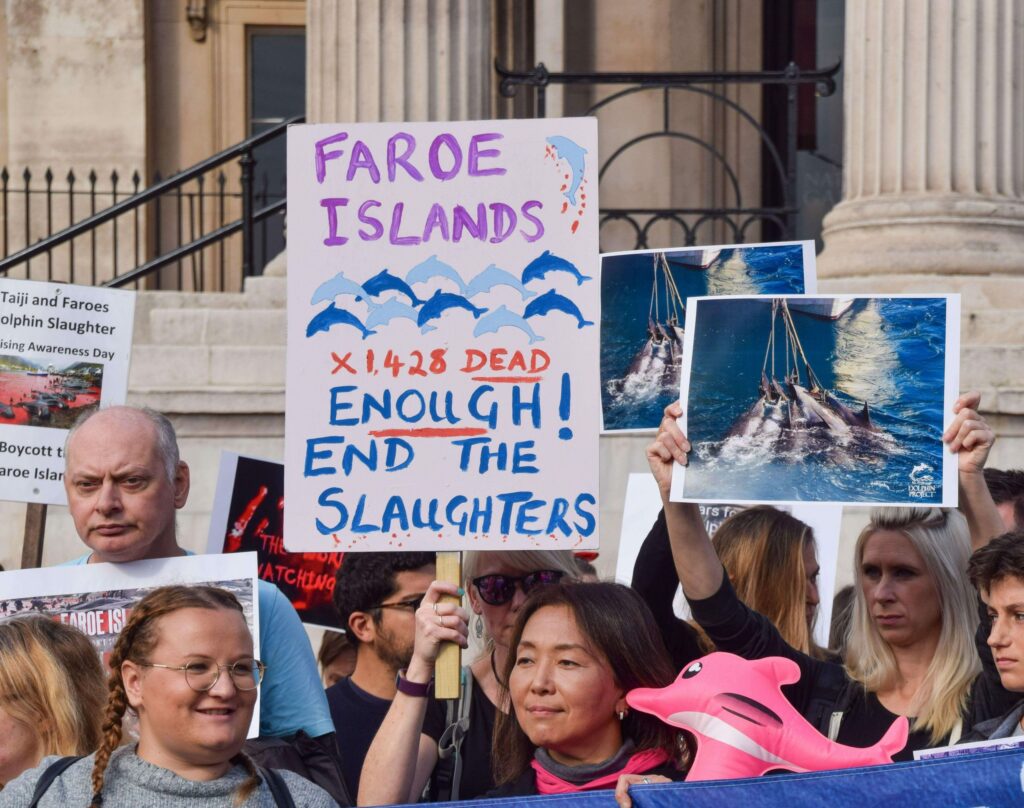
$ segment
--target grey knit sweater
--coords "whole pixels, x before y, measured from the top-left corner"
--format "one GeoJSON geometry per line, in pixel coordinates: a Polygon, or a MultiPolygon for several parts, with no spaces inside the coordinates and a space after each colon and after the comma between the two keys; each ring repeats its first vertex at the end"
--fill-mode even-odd
{"type": "MultiPolygon", "coordinates": [[[[228,808],[234,807],[234,790],[249,777],[242,767],[235,766],[218,780],[201,782],[187,780],[170,771],[138,758],[132,747],[121,747],[112,754],[106,774],[103,795],[103,808],[228,808]]],[[[39,804],[39,808],[87,808],[92,796],[91,775],[94,760],[92,755],[71,765],[51,786],[39,804]]],[[[38,768],[27,771],[0,791],[0,808],[24,808],[29,804],[37,782],[45,768],[59,758],[45,757],[38,768]]],[[[295,803],[299,808],[337,808],[337,803],[322,789],[292,772],[281,771],[295,803]]],[[[275,804],[268,787],[264,782],[244,804],[244,808],[273,808],[275,804]]]]}

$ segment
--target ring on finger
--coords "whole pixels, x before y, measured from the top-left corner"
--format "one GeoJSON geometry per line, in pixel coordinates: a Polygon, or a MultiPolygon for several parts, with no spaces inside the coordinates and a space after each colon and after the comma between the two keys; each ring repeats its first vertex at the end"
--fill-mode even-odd
{"type": "Polygon", "coordinates": [[[650,784],[651,781],[650,781],[649,777],[644,776],[641,780],[642,785],[643,784],[650,784]]]}
{"type": "Polygon", "coordinates": [[[435,615],[439,614],[438,613],[438,603],[436,602],[432,604],[432,608],[435,615]]]}
{"type": "Polygon", "coordinates": [[[443,616],[437,616],[436,621],[437,619],[437,624],[442,627],[445,625],[443,616]]]}

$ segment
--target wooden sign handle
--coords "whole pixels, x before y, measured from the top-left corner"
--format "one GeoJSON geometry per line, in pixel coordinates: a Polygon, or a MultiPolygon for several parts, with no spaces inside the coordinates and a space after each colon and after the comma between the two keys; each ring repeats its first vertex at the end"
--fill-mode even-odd
{"type": "Polygon", "coordinates": [[[21,565],[21,569],[37,568],[41,566],[44,542],[47,505],[43,504],[27,503],[21,565]]]}
{"type": "MultiPolygon", "coordinates": [[[[435,665],[435,678],[434,685],[435,697],[439,699],[456,699],[460,697],[461,647],[454,643],[445,643],[441,649],[435,665]]],[[[436,552],[436,579],[461,586],[461,554],[457,551],[436,552]]],[[[459,604],[459,599],[453,596],[444,596],[441,601],[459,604]]]]}

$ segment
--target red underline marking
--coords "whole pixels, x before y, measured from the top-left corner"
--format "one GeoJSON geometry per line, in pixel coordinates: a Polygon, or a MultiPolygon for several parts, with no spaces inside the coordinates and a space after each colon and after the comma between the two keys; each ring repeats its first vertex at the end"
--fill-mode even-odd
{"type": "Polygon", "coordinates": [[[416,429],[391,429],[370,431],[370,435],[374,437],[466,437],[485,435],[488,430],[484,428],[418,428],[416,429]]]}
{"type": "Polygon", "coordinates": [[[515,377],[493,376],[475,376],[471,377],[473,381],[495,383],[529,383],[542,381],[543,376],[519,376],[515,377]]]}

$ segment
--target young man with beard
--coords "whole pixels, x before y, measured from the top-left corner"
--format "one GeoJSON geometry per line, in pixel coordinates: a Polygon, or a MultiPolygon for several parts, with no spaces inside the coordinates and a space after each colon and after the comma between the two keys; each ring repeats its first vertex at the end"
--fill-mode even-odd
{"type": "Polygon", "coordinates": [[[327,698],[341,748],[343,769],[350,795],[357,795],[360,775],[366,753],[391,704],[399,686],[398,678],[410,662],[415,636],[415,613],[435,575],[435,554],[426,552],[347,553],[337,574],[334,601],[351,642],[356,645],[356,664],[353,673],[327,689],[327,698]]]}

